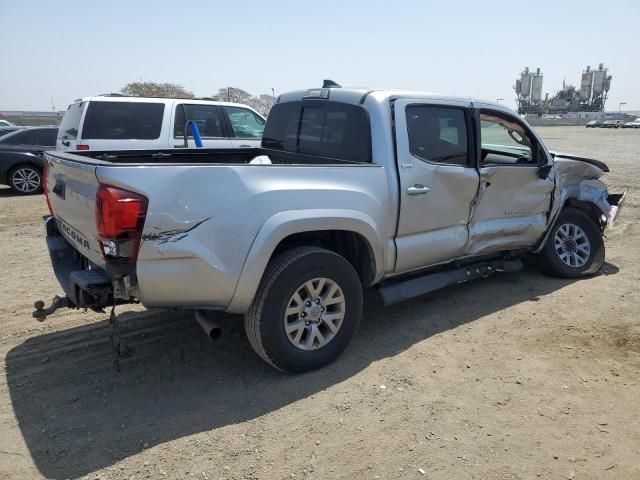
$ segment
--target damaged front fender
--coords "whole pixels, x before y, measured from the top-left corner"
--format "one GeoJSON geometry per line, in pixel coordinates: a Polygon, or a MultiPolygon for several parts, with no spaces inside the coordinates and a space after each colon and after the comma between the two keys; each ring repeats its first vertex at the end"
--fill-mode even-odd
{"type": "Polygon", "coordinates": [[[553,206],[549,219],[549,227],[545,236],[536,250],[536,253],[543,248],[559,214],[566,205],[576,202],[596,206],[599,218],[594,218],[599,224],[603,230],[612,226],[626,195],[626,191],[620,194],[609,194],[606,184],[599,179],[604,173],[609,171],[608,167],[602,162],[565,155],[555,154],[554,165],[556,184],[553,206]]]}

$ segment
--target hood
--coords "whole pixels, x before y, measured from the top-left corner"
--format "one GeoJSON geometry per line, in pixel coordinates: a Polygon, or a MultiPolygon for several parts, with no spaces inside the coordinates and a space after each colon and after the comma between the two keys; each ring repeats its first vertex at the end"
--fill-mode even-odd
{"type": "Polygon", "coordinates": [[[583,157],[567,154],[555,152],[549,152],[555,160],[571,160],[577,162],[581,162],[586,163],[592,165],[596,167],[602,171],[598,177],[604,173],[609,172],[608,166],[604,163],[600,161],[583,157]]]}

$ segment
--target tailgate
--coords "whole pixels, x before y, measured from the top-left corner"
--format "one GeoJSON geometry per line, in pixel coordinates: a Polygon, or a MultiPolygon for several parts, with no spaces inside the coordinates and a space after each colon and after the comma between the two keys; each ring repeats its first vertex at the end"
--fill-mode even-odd
{"type": "Polygon", "coordinates": [[[54,214],[57,227],[59,231],[81,254],[97,265],[104,266],[105,263],[99,249],[95,219],[95,206],[98,181],[95,172],[97,164],[90,158],[81,157],[68,154],[62,154],[46,153],[45,158],[47,165],[46,187],[48,199],[54,214]]]}

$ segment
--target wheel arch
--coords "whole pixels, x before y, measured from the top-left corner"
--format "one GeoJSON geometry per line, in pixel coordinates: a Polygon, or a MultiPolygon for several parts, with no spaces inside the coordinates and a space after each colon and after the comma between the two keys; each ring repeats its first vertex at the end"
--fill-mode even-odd
{"type": "Polygon", "coordinates": [[[572,196],[565,199],[560,208],[558,208],[554,217],[548,226],[544,236],[534,251],[534,253],[539,253],[544,247],[548,240],[550,235],[554,228],[560,215],[560,213],[568,208],[572,208],[584,212],[598,227],[603,232],[606,225],[606,219],[601,218],[608,213],[608,209],[604,210],[602,205],[593,201],[587,200],[582,200],[576,196],[572,196]]]}
{"type": "Polygon", "coordinates": [[[358,211],[343,209],[319,209],[281,212],[266,220],[253,242],[246,259],[233,296],[226,310],[233,313],[243,313],[248,310],[258,289],[262,277],[270,260],[276,255],[291,248],[302,246],[319,246],[343,255],[354,266],[364,285],[369,285],[379,280],[384,272],[383,246],[375,222],[367,215],[358,211]]]}

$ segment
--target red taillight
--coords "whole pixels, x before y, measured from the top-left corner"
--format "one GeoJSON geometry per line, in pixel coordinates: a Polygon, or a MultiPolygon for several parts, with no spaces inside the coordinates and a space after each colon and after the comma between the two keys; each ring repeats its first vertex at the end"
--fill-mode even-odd
{"type": "Polygon", "coordinates": [[[115,187],[101,184],[98,189],[96,197],[96,208],[95,215],[98,239],[103,255],[107,258],[125,259],[132,262],[136,260],[148,204],[147,198],[139,194],[115,187]]]}
{"type": "Polygon", "coordinates": [[[50,215],[53,215],[53,211],[51,205],[48,192],[47,183],[47,179],[49,167],[47,159],[46,161],[45,159],[44,163],[42,175],[42,179],[43,189],[48,209],[49,209],[50,215]]]}
{"type": "Polygon", "coordinates": [[[79,144],[76,145],[76,150],[88,150],[90,149],[89,145],[79,144]]]}

